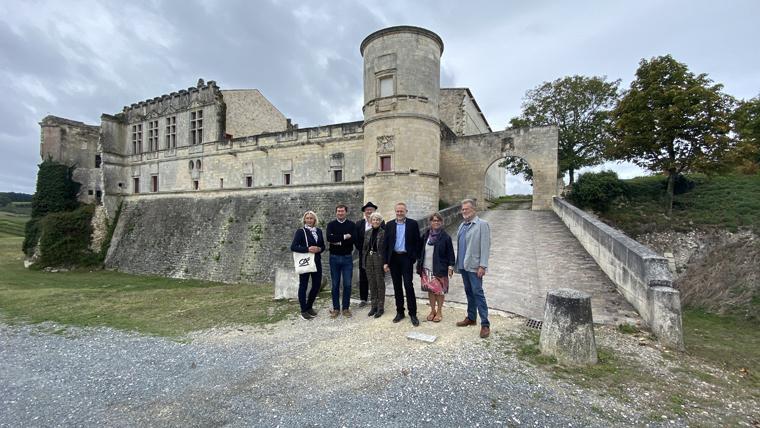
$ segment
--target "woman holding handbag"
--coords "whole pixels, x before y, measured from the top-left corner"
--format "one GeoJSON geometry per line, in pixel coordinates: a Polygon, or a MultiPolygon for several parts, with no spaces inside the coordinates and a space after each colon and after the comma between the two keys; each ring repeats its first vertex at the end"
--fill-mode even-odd
{"type": "Polygon", "coordinates": [[[418,272],[421,277],[422,291],[427,291],[432,312],[426,317],[428,321],[438,322],[442,321],[442,308],[449,286],[449,278],[454,274],[455,256],[452,240],[443,227],[444,223],[443,218],[439,213],[434,213],[428,218],[430,227],[422,236],[421,243],[420,258],[418,262],[418,272]]]}
{"type": "Polygon", "coordinates": [[[313,304],[319,291],[321,286],[322,274],[321,253],[325,250],[325,242],[323,236],[322,230],[316,226],[318,219],[316,214],[312,211],[306,211],[302,217],[303,227],[298,229],[295,233],[291,246],[291,251],[298,253],[309,253],[314,254],[314,260],[317,270],[313,272],[299,274],[299,285],[298,296],[301,312],[301,318],[309,320],[315,317],[317,313],[313,308],[313,304]],[[308,282],[310,277],[312,281],[311,289],[307,295],[308,282]]]}

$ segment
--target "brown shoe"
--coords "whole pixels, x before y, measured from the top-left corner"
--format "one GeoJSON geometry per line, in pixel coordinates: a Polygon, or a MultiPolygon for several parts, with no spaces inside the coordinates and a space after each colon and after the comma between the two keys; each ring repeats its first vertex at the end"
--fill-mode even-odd
{"type": "Polygon", "coordinates": [[[351,313],[350,309],[344,309],[342,312],[343,316],[347,318],[351,318],[352,316],[352,311],[351,313]]]}
{"type": "Polygon", "coordinates": [[[471,325],[475,325],[476,321],[468,319],[470,318],[465,318],[465,319],[456,323],[456,326],[461,327],[469,326],[471,325]]]}
{"type": "Polygon", "coordinates": [[[487,326],[482,326],[480,332],[480,336],[481,338],[485,338],[489,337],[490,333],[490,328],[487,326]]]}
{"type": "Polygon", "coordinates": [[[433,321],[433,320],[436,315],[436,311],[434,310],[433,309],[427,317],[426,316],[427,321],[433,321]]]}
{"type": "Polygon", "coordinates": [[[330,317],[332,318],[336,318],[340,313],[340,311],[338,310],[330,310],[330,317]]]}

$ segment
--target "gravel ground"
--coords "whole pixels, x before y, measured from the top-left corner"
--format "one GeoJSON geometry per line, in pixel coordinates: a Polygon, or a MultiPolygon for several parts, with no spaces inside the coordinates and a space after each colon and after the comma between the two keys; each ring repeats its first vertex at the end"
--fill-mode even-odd
{"type": "MultiPolygon", "coordinates": [[[[453,323],[465,315],[461,309],[445,309],[443,323],[425,322],[421,311],[422,325],[415,330],[439,337],[433,344],[406,339],[406,334],[413,329],[408,318],[394,325],[390,313],[377,320],[366,317],[367,309],[356,310],[352,319],[330,319],[324,307],[316,320],[290,319],[265,328],[229,327],[192,333],[180,341],[102,328],[71,328],[49,323],[34,325],[0,325],[0,426],[304,426],[308,427],[359,426],[625,426],[646,424],[640,412],[610,397],[587,392],[549,377],[545,372],[516,359],[504,340],[524,323],[523,318],[492,315],[492,338],[481,340],[476,327],[456,328],[453,323]]],[[[666,426],[685,425],[681,420],[661,421],[666,426]]]]}

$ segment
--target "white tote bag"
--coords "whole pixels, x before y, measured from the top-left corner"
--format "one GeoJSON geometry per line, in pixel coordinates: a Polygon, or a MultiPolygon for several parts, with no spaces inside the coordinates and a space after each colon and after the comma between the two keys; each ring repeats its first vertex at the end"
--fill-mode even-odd
{"type": "MultiPolygon", "coordinates": [[[[317,268],[315,260],[315,254],[307,252],[308,253],[304,253],[292,252],[295,270],[295,271],[298,274],[317,272],[317,268]]],[[[306,242],[308,248],[308,240],[306,234],[306,230],[303,230],[306,242]]]]}

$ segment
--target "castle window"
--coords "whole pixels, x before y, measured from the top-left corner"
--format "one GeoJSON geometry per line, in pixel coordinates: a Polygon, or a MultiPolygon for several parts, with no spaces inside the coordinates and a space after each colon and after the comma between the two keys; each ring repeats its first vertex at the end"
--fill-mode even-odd
{"type": "Polygon", "coordinates": [[[167,149],[172,149],[176,148],[176,116],[172,116],[165,119],[166,123],[165,132],[166,141],[165,143],[167,149]]]}
{"type": "Polygon", "coordinates": [[[101,155],[95,155],[95,168],[100,168],[102,160],[101,155]]]}
{"type": "Polygon", "coordinates": [[[137,177],[133,178],[133,193],[137,194],[140,193],[140,184],[139,179],[140,178],[137,177]]]}
{"type": "Polygon", "coordinates": [[[202,144],[203,140],[203,110],[199,110],[190,113],[190,140],[192,145],[202,144]]]}
{"type": "Polygon", "coordinates": [[[159,150],[158,143],[158,120],[148,121],[148,135],[149,151],[151,152],[159,150]]]}
{"type": "Polygon", "coordinates": [[[391,156],[380,156],[380,171],[391,171],[391,156]]]}
{"type": "Polygon", "coordinates": [[[95,194],[97,203],[100,204],[102,201],[102,191],[97,189],[95,194]]]}
{"type": "Polygon", "coordinates": [[[246,181],[246,187],[250,188],[251,186],[252,188],[253,181],[253,177],[251,176],[247,176],[245,177],[246,181]]]}
{"type": "Polygon", "coordinates": [[[220,189],[223,189],[224,187],[224,179],[222,178],[220,178],[220,186],[219,184],[220,189]]]}
{"type": "Polygon", "coordinates": [[[142,153],[142,124],[137,124],[132,126],[132,144],[133,154],[138,154],[142,153]]]}
{"type": "Polygon", "coordinates": [[[342,170],[338,169],[337,169],[333,171],[333,181],[336,182],[342,182],[343,180],[342,170]]]}
{"type": "Polygon", "coordinates": [[[195,190],[199,190],[199,181],[197,180],[193,180],[193,189],[195,190]]]}
{"type": "Polygon", "coordinates": [[[191,171],[194,167],[194,161],[190,160],[189,163],[189,168],[191,171]]]}
{"type": "Polygon", "coordinates": [[[201,170],[201,165],[202,167],[201,159],[200,161],[199,159],[195,161],[195,165],[196,169],[201,170]]]}
{"type": "Polygon", "coordinates": [[[291,183],[291,174],[289,173],[284,173],[283,180],[284,185],[290,185],[291,183]]]}
{"type": "Polygon", "coordinates": [[[386,97],[391,96],[395,94],[394,85],[394,75],[388,75],[379,78],[378,83],[378,89],[379,97],[386,97]]]}
{"type": "Polygon", "coordinates": [[[92,195],[94,194],[93,190],[89,189],[91,190],[88,190],[88,195],[92,195]]]}
{"type": "Polygon", "coordinates": [[[152,175],[151,178],[151,191],[154,192],[158,192],[158,175],[152,175]]]}

